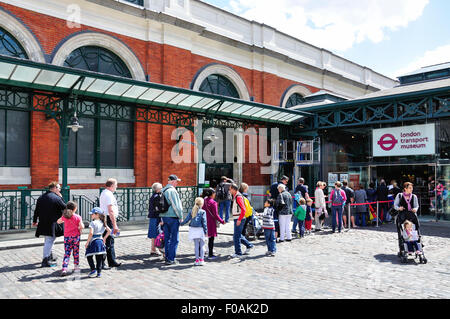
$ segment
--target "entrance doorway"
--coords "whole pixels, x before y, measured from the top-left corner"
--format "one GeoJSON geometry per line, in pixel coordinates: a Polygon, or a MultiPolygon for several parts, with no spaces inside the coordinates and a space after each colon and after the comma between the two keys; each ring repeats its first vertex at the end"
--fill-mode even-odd
{"type": "Polygon", "coordinates": [[[209,187],[211,187],[215,189],[220,182],[222,176],[225,176],[229,178],[233,179],[233,164],[230,164],[224,163],[222,164],[206,164],[205,175],[205,180],[209,182],[209,187]]]}
{"type": "Polygon", "coordinates": [[[377,185],[380,183],[381,179],[385,180],[387,186],[391,185],[391,182],[396,181],[399,188],[403,191],[403,184],[406,182],[410,182],[414,184],[414,189],[413,193],[417,195],[419,200],[419,215],[434,215],[434,210],[433,203],[435,194],[434,189],[434,183],[436,171],[436,167],[435,164],[423,164],[419,165],[400,165],[378,166],[371,166],[370,173],[370,180],[377,185]]]}

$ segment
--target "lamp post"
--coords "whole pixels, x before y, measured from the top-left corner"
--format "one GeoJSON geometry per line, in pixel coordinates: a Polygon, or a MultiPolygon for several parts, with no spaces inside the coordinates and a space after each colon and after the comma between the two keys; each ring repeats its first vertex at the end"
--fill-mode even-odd
{"type": "Polygon", "coordinates": [[[63,109],[60,128],[61,139],[63,144],[62,182],[62,191],[63,199],[67,202],[69,199],[68,173],[68,146],[70,130],[72,130],[75,134],[80,128],[84,128],[79,124],[76,111],[77,105],[77,99],[74,100],[74,113],[72,117],[72,109],[69,108],[69,100],[64,98],[63,103],[63,109]],[[70,122],[68,121],[70,117],[70,122]]]}

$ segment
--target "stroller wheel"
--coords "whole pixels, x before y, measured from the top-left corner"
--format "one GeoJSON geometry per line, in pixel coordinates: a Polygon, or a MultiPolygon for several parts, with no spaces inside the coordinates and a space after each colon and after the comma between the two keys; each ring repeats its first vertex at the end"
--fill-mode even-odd
{"type": "Polygon", "coordinates": [[[427,262],[427,260],[424,256],[422,259],[423,264],[426,264],[427,262]]]}
{"type": "Polygon", "coordinates": [[[401,257],[401,263],[406,264],[408,259],[406,258],[408,257],[401,257]]]}

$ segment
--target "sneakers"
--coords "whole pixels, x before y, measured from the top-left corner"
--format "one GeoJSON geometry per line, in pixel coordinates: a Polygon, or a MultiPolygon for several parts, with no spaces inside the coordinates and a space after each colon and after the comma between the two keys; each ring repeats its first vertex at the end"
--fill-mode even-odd
{"type": "Polygon", "coordinates": [[[230,258],[241,258],[242,256],[243,255],[239,255],[235,253],[231,255],[230,254],[230,258]]]}
{"type": "Polygon", "coordinates": [[[41,264],[42,267],[56,267],[57,265],[56,263],[49,260],[49,257],[45,257],[47,258],[44,258],[41,264]]]}
{"type": "Polygon", "coordinates": [[[63,268],[61,272],[61,276],[63,277],[68,275],[68,272],[66,268],[63,268]]]}
{"type": "Polygon", "coordinates": [[[98,273],[96,277],[99,278],[101,278],[101,273],[98,273]]]}
{"type": "Polygon", "coordinates": [[[248,246],[243,254],[245,255],[249,255],[251,250],[253,249],[253,246],[249,247],[248,246]]]}
{"type": "Polygon", "coordinates": [[[177,265],[180,263],[176,260],[172,261],[168,260],[166,260],[165,263],[165,265],[177,265]]]}
{"type": "Polygon", "coordinates": [[[275,257],[275,252],[269,252],[268,256],[271,257],[275,257]]]}
{"type": "Polygon", "coordinates": [[[199,266],[199,259],[196,259],[195,264],[194,262],[194,266],[199,266]]]}
{"type": "Polygon", "coordinates": [[[212,255],[210,256],[208,256],[207,259],[210,260],[214,260],[218,258],[218,256],[212,255]]]}
{"type": "Polygon", "coordinates": [[[97,276],[97,271],[96,270],[92,270],[92,272],[91,270],[88,276],[89,278],[93,278],[97,276]]]}
{"type": "Polygon", "coordinates": [[[203,259],[199,259],[199,264],[198,262],[199,266],[204,266],[205,264],[205,263],[203,259]]]}
{"type": "Polygon", "coordinates": [[[80,272],[80,268],[79,265],[74,265],[74,272],[78,272],[76,273],[80,272]]]}

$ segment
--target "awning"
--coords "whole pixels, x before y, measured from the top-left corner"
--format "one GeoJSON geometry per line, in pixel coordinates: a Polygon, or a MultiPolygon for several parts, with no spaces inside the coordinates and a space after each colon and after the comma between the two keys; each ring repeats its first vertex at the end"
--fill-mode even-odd
{"type": "Polygon", "coordinates": [[[0,55],[0,85],[12,86],[57,93],[75,94],[79,97],[96,98],[121,102],[133,103],[137,106],[147,106],[160,107],[165,110],[189,111],[201,115],[215,115],[231,119],[274,123],[281,125],[291,125],[304,117],[312,117],[313,115],[307,112],[287,109],[269,105],[180,88],[87,71],[58,66],[0,55]]]}

